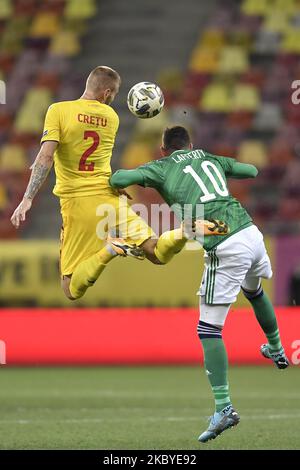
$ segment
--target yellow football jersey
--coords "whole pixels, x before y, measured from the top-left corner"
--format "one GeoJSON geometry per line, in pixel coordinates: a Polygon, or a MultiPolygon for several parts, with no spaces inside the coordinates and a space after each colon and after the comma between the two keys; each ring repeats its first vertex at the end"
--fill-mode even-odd
{"type": "Polygon", "coordinates": [[[58,141],[58,146],[54,156],[54,164],[56,176],[56,184],[53,191],[56,196],[63,197],[88,196],[102,193],[109,185],[108,181],[111,174],[111,158],[116,134],[119,124],[119,119],[117,114],[110,106],[100,103],[96,100],[77,99],[77,100],[54,103],[49,108],[46,115],[43,134],[41,142],[50,141],[58,141]]]}

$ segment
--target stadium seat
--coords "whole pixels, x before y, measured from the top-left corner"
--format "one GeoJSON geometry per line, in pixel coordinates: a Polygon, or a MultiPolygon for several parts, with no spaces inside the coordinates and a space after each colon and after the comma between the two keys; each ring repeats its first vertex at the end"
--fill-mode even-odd
{"type": "Polygon", "coordinates": [[[259,168],[263,168],[267,165],[268,161],[265,145],[260,141],[252,139],[254,140],[245,140],[239,148],[237,157],[240,162],[247,163],[251,163],[259,168]]]}
{"type": "Polygon", "coordinates": [[[267,15],[263,24],[263,30],[268,31],[270,31],[278,33],[285,33],[289,28],[289,17],[284,7],[284,10],[271,10],[269,14],[267,15]]]}
{"type": "Polygon", "coordinates": [[[241,110],[248,111],[256,111],[259,105],[260,101],[259,94],[257,88],[251,85],[245,84],[238,84],[234,87],[230,103],[231,101],[231,109],[235,111],[241,110]]]}
{"type": "Polygon", "coordinates": [[[231,107],[231,101],[227,87],[221,83],[213,83],[204,88],[203,95],[199,103],[200,107],[203,111],[218,112],[226,112],[230,111],[231,107]]]}
{"type": "Polygon", "coordinates": [[[72,19],[76,18],[87,19],[94,15],[96,12],[96,2],[93,0],[68,0],[65,10],[65,14],[66,18],[72,18],[72,19]]]}
{"type": "Polygon", "coordinates": [[[223,31],[216,29],[207,29],[207,30],[203,32],[200,43],[200,46],[209,48],[219,50],[225,45],[225,36],[223,32],[223,31]]]}
{"type": "Polygon", "coordinates": [[[1,41],[0,51],[2,51],[6,53],[14,56],[20,53],[23,49],[23,43],[24,31],[21,22],[17,20],[12,20],[6,28],[2,36],[1,41]]]}
{"type": "Polygon", "coordinates": [[[241,11],[247,15],[267,15],[270,7],[269,2],[268,0],[244,0],[241,7],[241,11]]]}
{"type": "Polygon", "coordinates": [[[27,93],[24,101],[20,109],[17,117],[15,123],[15,130],[22,132],[35,133],[39,134],[41,132],[43,125],[45,113],[47,109],[51,103],[52,99],[52,95],[49,89],[45,88],[31,88],[27,93]]]}
{"type": "Polygon", "coordinates": [[[262,131],[275,131],[279,129],[283,122],[281,110],[279,105],[274,103],[263,103],[258,112],[254,120],[253,128],[262,131]]]}
{"type": "Polygon", "coordinates": [[[77,36],[74,32],[70,31],[61,31],[53,37],[49,50],[50,54],[57,56],[62,56],[69,57],[77,55],[81,49],[79,40],[77,36]]]}
{"type": "Polygon", "coordinates": [[[6,187],[5,188],[4,184],[0,183],[0,210],[1,212],[6,208],[8,201],[6,187]]]}
{"type": "Polygon", "coordinates": [[[203,47],[201,46],[194,50],[191,57],[189,65],[190,70],[194,72],[207,73],[212,73],[217,71],[218,67],[219,55],[219,51],[214,48],[210,47],[203,47]]]}
{"type": "Polygon", "coordinates": [[[13,144],[7,144],[2,147],[0,154],[0,171],[19,172],[23,172],[26,167],[26,157],[24,149],[21,146],[13,144]]]}
{"type": "Polygon", "coordinates": [[[50,12],[43,12],[38,14],[34,17],[33,22],[30,29],[29,36],[32,38],[51,38],[59,31],[60,25],[59,17],[55,14],[50,12]]]}
{"type": "Polygon", "coordinates": [[[1,0],[0,5],[0,20],[2,21],[7,19],[11,17],[13,12],[13,7],[12,0],[1,0]]]}
{"type": "Polygon", "coordinates": [[[299,28],[290,28],[286,33],[284,37],[281,45],[281,49],[286,52],[299,54],[300,52],[300,32],[299,28]]]}
{"type": "Polygon", "coordinates": [[[273,0],[273,6],[272,4],[273,10],[274,10],[278,12],[284,12],[284,14],[288,14],[290,16],[297,13],[297,10],[299,13],[299,1],[297,4],[297,0],[273,0]]]}
{"type": "Polygon", "coordinates": [[[218,66],[218,71],[221,73],[241,73],[246,71],[249,67],[247,54],[245,50],[238,46],[228,46],[224,47],[220,53],[220,58],[218,66]]]}

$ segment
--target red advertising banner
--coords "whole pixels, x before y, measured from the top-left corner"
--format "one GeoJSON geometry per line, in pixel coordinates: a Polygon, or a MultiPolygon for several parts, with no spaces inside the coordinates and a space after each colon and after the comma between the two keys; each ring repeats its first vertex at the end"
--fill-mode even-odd
{"type": "MultiPolygon", "coordinates": [[[[79,364],[193,364],[202,362],[202,349],[196,331],[198,312],[194,309],[143,309],[115,309],[2,309],[0,313],[0,331],[1,357],[0,363],[10,365],[79,364]]],[[[223,334],[231,363],[246,364],[265,364],[269,362],[260,356],[259,350],[260,344],[266,341],[251,309],[232,309],[228,317],[223,334]]],[[[300,363],[300,307],[277,308],[277,316],[284,346],[289,357],[295,365],[300,363]]]]}

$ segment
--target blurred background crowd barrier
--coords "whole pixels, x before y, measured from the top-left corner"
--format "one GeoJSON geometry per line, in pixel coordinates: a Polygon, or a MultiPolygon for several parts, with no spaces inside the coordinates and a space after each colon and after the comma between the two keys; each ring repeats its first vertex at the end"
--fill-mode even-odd
{"type": "MultiPolygon", "coordinates": [[[[37,309],[29,311],[15,309],[3,310],[0,317],[1,336],[5,339],[7,362],[12,365],[64,365],[69,364],[84,365],[103,364],[101,365],[198,364],[204,360],[196,330],[199,314],[197,309],[185,308],[156,308],[101,309],[37,309]]],[[[258,325],[252,310],[234,308],[228,318],[223,336],[228,350],[230,364],[257,364],[268,365],[259,352],[260,345],[266,340],[258,325]]],[[[285,346],[285,350],[292,363],[297,366],[300,362],[300,340],[296,333],[300,331],[300,314],[293,308],[277,308],[277,317],[285,346]]]]}
{"type": "MultiPolygon", "coordinates": [[[[57,241],[34,241],[3,241],[0,245],[1,270],[0,279],[0,305],[25,306],[29,307],[40,306],[69,306],[73,307],[92,306],[111,306],[115,307],[132,306],[196,306],[198,302],[196,293],[200,284],[203,268],[203,253],[197,243],[194,250],[186,249],[169,264],[165,266],[155,266],[147,261],[139,262],[135,260],[118,258],[111,263],[94,287],[88,291],[85,297],[72,303],[66,298],[61,290],[58,272],[59,268],[59,246],[57,241]]],[[[298,305],[300,301],[300,273],[299,266],[300,238],[295,236],[267,238],[266,243],[272,262],[274,273],[272,280],[263,283],[266,291],[276,305],[298,305]]],[[[237,306],[248,306],[247,301],[241,293],[238,299],[237,306]]]]}

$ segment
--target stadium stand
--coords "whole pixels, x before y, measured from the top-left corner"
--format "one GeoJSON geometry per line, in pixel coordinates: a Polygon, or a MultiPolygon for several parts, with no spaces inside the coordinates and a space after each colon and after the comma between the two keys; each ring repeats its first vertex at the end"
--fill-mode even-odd
{"type": "MultiPolygon", "coordinates": [[[[82,86],[82,76],[96,63],[89,62],[88,48],[94,61],[95,54],[119,69],[124,79],[118,103],[121,125],[113,164],[114,168],[121,167],[130,168],[159,156],[158,141],[163,126],[177,123],[185,125],[191,130],[195,147],[203,147],[212,152],[254,163],[260,170],[259,177],[252,184],[234,181],[231,185],[234,194],[244,202],[265,232],[273,234],[288,233],[299,233],[297,176],[300,163],[300,151],[297,147],[300,118],[300,107],[291,102],[291,84],[300,74],[300,39],[299,35],[300,7],[296,0],[248,0],[219,2],[217,8],[206,6],[209,19],[196,17],[197,2],[191,2],[190,24],[181,26],[180,30],[164,32],[167,8],[154,2],[146,15],[142,29],[134,17],[139,15],[138,1],[134,1],[125,7],[123,2],[118,0],[101,6],[101,15],[96,0],[4,0],[0,3],[0,78],[6,82],[7,104],[0,107],[0,209],[1,217],[0,238],[9,238],[18,236],[8,222],[11,211],[24,189],[29,172],[29,167],[35,156],[46,109],[52,101],[75,99],[82,86]],[[155,78],[164,91],[166,106],[160,116],[146,122],[136,122],[126,109],[126,91],[136,81],[155,78]],[[114,11],[122,12],[124,29],[115,20],[114,11]],[[114,44],[107,41],[108,31],[116,38],[114,44]],[[151,47],[147,49],[149,31],[153,31],[151,47]],[[132,37],[124,37],[125,30],[132,30],[132,37]],[[158,54],[159,46],[170,53],[158,54]],[[102,37],[95,43],[101,25],[102,37]],[[178,58],[178,68],[174,66],[174,56],[178,58]],[[156,77],[151,75],[153,70],[160,70],[156,77]],[[195,29],[199,33],[195,44],[195,29]],[[135,39],[135,33],[139,35],[139,44],[135,39]],[[126,63],[122,59],[126,50],[126,63]],[[150,56],[152,50],[155,67],[150,56]]],[[[50,197],[51,179],[47,191],[40,194],[40,213],[44,211],[53,223],[48,236],[57,236],[59,224],[56,204],[50,197]]],[[[137,199],[150,203],[153,193],[135,189],[137,199]]],[[[34,220],[34,210],[31,230],[20,233],[24,237],[36,236],[37,225],[34,220]]],[[[176,17],[180,18],[179,9],[184,7],[177,4],[176,17]]],[[[168,20],[172,22],[172,11],[168,10],[168,20]]]]}

